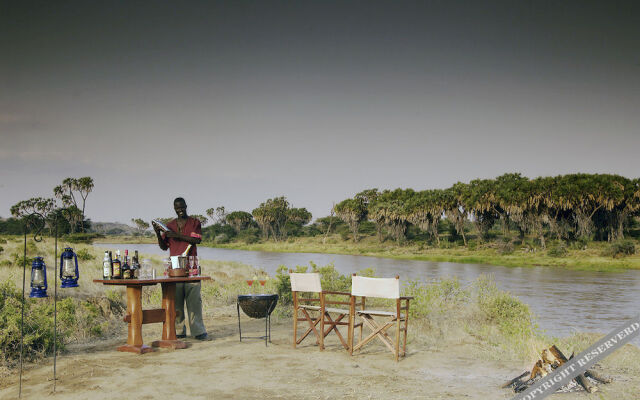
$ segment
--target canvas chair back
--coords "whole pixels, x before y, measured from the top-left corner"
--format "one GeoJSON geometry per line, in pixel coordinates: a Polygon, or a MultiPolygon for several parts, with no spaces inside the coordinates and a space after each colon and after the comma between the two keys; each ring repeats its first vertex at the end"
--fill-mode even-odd
{"type": "Polygon", "coordinates": [[[315,292],[317,293],[322,292],[321,282],[319,273],[290,273],[291,290],[295,292],[315,292]]]}
{"type": "Polygon", "coordinates": [[[396,299],[400,298],[400,290],[399,279],[395,278],[375,278],[356,276],[352,276],[352,290],[351,292],[353,296],[376,297],[381,298],[396,299]]]}

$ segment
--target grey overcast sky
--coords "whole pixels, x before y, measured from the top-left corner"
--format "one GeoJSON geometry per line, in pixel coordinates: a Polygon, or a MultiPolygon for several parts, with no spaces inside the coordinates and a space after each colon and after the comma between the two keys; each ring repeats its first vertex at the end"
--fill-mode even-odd
{"type": "Polygon", "coordinates": [[[594,1],[423,1],[242,1],[188,2],[142,1],[68,2],[0,1],[0,217],[8,217],[10,205],[32,196],[52,196],[52,188],[66,177],[92,176],[96,186],[87,203],[87,216],[93,220],[127,222],[134,217],[172,216],[172,198],[185,196],[192,214],[223,204],[228,210],[251,210],[268,198],[285,194],[294,207],[307,207],[315,217],[327,216],[332,204],[367,188],[445,188],[456,182],[518,172],[530,177],[578,172],[615,173],[634,178],[640,169],[640,6],[638,2],[594,1]]]}

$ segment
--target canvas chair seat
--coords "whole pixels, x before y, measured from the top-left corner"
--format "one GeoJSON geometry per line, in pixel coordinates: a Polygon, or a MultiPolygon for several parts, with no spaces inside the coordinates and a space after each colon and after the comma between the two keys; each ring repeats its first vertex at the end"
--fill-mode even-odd
{"type": "Polygon", "coordinates": [[[300,303],[299,308],[301,308],[309,310],[318,311],[320,310],[320,306],[316,306],[303,304],[301,304],[300,303]]]}
{"type": "MultiPolygon", "coordinates": [[[[397,313],[393,311],[373,310],[356,310],[357,315],[358,314],[364,314],[380,316],[386,316],[395,318],[397,314],[397,313]]],[[[405,315],[401,313],[401,319],[404,319],[405,315]]]]}

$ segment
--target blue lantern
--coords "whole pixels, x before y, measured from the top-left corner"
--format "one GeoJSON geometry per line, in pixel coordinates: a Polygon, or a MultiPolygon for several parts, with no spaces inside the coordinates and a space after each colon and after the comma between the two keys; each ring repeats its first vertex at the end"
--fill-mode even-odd
{"type": "Polygon", "coordinates": [[[60,277],[62,282],[61,287],[63,288],[78,287],[79,272],[78,268],[77,255],[74,253],[72,248],[68,247],[62,254],[60,260],[60,277]]]}
{"type": "Polygon", "coordinates": [[[42,257],[36,257],[32,263],[31,282],[31,291],[29,297],[34,298],[39,298],[48,297],[46,292],[47,288],[46,266],[42,257]]]}

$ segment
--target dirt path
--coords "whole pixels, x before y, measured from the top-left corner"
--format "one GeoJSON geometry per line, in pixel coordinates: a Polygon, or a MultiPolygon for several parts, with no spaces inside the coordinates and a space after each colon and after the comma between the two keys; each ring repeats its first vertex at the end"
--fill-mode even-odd
{"type": "MultiPolygon", "coordinates": [[[[521,365],[474,359],[468,355],[474,353],[472,344],[454,346],[445,353],[426,348],[416,343],[409,343],[407,357],[397,364],[385,347],[373,346],[352,358],[342,349],[334,335],[321,353],[309,338],[297,349],[291,348],[291,329],[289,323],[281,322],[273,325],[271,346],[267,347],[259,340],[238,342],[235,306],[220,311],[208,329],[215,340],[208,342],[189,341],[189,349],[173,351],[163,349],[141,356],[115,351],[115,345],[123,343],[121,338],[76,348],[58,358],[58,379],[56,394],[52,394],[52,360],[30,368],[24,374],[23,399],[40,399],[46,396],[68,399],[106,399],[134,397],[138,399],[170,398],[175,399],[378,399],[510,399],[513,393],[498,386],[523,371],[521,365]]],[[[579,393],[552,396],[561,399],[637,399],[634,388],[640,387],[640,378],[614,374],[615,382],[602,388],[602,392],[590,395],[579,393]]],[[[0,399],[18,398],[18,376],[17,372],[0,386],[0,399]]],[[[243,320],[243,329],[247,335],[259,334],[264,327],[261,321],[243,320]]],[[[159,325],[144,325],[145,342],[149,344],[159,333],[159,325]]]]}

